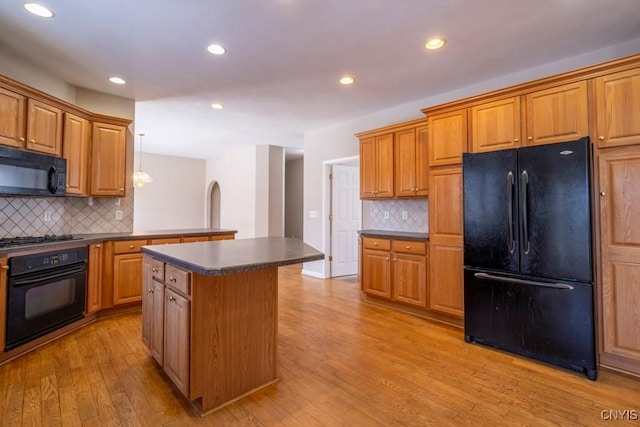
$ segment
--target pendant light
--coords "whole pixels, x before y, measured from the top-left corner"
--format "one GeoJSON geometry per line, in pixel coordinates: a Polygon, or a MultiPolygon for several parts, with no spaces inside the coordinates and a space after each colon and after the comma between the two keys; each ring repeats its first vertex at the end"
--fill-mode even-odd
{"type": "Polygon", "coordinates": [[[141,133],[137,135],[140,137],[139,160],[139,170],[134,173],[133,178],[133,182],[137,187],[141,187],[146,184],[154,182],[150,175],[145,172],[143,172],[142,167],[142,138],[146,134],[141,133]]]}

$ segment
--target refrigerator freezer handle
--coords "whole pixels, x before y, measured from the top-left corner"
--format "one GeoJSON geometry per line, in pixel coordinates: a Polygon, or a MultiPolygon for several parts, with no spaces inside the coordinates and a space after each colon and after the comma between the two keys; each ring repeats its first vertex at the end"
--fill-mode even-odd
{"type": "Polygon", "coordinates": [[[528,255],[530,250],[530,245],[528,235],[528,228],[527,205],[527,193],[529,180],[527,171],[525,170],[521,173],[520,189],[521,207],[520,211],[522,228],[523,247],[525,255],[528,255]]]}
{"type": "Polygon", "coordinates": [[[557,289],[572,290],[575,288],[569,284],[557,283],[551,283],[534,281],[500,276],[484,273],[475,273],[474,276],[479,279],[499,281],[514,284],[531,285],[557,289]]]}
{"type": "Polygon", "coordinates": [[[515,250],[515,245],[513,223],[513,187],[515,182],[513,172],[509,171],[507,175],[507,202],[508,220],[509,238],[508,249],[511,254],[513,254],[515,250]]]}

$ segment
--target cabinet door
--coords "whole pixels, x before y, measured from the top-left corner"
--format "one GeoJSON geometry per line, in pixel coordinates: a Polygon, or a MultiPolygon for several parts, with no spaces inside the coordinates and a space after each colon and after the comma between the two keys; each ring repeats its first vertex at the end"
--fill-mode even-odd
{"type": "Polygon", "coordinates": [[[25,118],[26,114],[25,107],[25,98],[21,95],[15,93],[2,88],[0,88],[0,144],[21,148],[25,146],[25,118]]]}
{"type": "Polygon", "coordinates": [[[142,301],[142,254],[138,253],[132,254],[122,254],[114,256],[114,272],[113,295],[113,304],[116,305],[142,301]]]}
{"type": "Polygon", "coordinates": [[[362,259],[362,291],[368,294],[391,299],[391,275],[390,252],[364,249],[362,259]]]}
{"type": "Polygon", "coordinates": [[[408,129],[395,133],[395,194],[399,197],[413,197],[417,191],[416,176],[416,161],[417,157],[416,144],[416,129],[408,129]]]}
{"type": "Polygon", "coordinates": [[[162,282],[152,279],[151,282],[151,322],[150,347],[153,358],[162,366],[164,362],[164,326],[165,294],[165,286],[162,282]]]}
{"type": "Polygon", "coordinates": [[[374,137],[360,140],[360,194],[361,198],[373,198],[377,189],[377,167],[376,141],[374,137]]]}
{"type": "Polygon", "coordinates": [[[430,181],[430,200],[429,213],[430,235],[430,258],[428,306],[430,310],[458,317],[463,317],[463,241],[462,206],[462,167],[449,167],[447,168],[431,168],[430,181]]]}
{"type": "Polygon", "coordinates": [[[462,164],[462,153],[467,151],[468,134],[467,133],[467,109],[457,111],[433,115],[428,118],[429,138],[429,166],[436,166],[456,164],[462,164]]]}
{"type": "Polygon", "coordinates": [[[617,146],[640,144],[640,69],[626,71],[612,74],[595,79],[595,92],[598,145],[600,148],[617,146]]]}
{"type": "Polygon", "coordinates": [[[58,156],[62,156],[62,132],[63,120],[62,111],[57,108],[29,98],[28,103],[27,126],[27,141],[26,148],[31,150],[58,156]]]}
{"type": "Polygon", "coordinates": [[[588,104],[586,80],[528,94],[525,96],[526,108],[526,137],[525,145],[530,146],[550,143],[571,141],[589,135],[588,118],[588,104]]]}
{"type": "Polygon", "coordinates": [[[90,194],[94,196],[125,196],[125,184],[126,128],[122,126],[94,122],[92,132],[91,167],[91,189],[90,194]]]}
{"type": "Polygon", "coordinates": [[[389,134],[376,137],[377,153],[377,169],[378,173],[377,178],[377,189],[376,198],[392,198],[394,195],[394,148],[393,134],[389,134]]]}
{"type": "Polygon", "coordinates": [[[424,255],[418,255],[399,253],[394,253],[393,264],[393,300],[424,308],[426,307],[427,298],[426,294],[427,290],[427,281],[426,258],[424,255]]]}
{"type": "Polygon", "coordinates": [[[416,195],[425,197],[428,195],[429,187],[429,154],[428,127],[426,126],[421,126],[416,129],[416,189],[417,187],[416,195]]]}
{"type": "Polygon", "coordinates": [[[103,260],[102,243],[89,245],[88,264],[87,295],[86,300],[86,313],[89,314],[99,311],[102,307],[102,282],[103,260]]]}
{"type": "Polygon", "coordinates": [[[471,135],[471,152],[475,153],[500,150],[505,149],[516,148],[520,146],[520,129],[521,125],[520,104],[520,97],[513,97],[472,107],[470,111],[471,135]]]}
{"type": "Polygon", "coordinates": [[[87,195],[89,190],[87,184],[88,178],[89,155],[90,143],[90,135],[91,129],[89,121],[78,116],[65,112],[63,150],[63,156],[67,161],[67,170],[66,175],[67,183],[66,194],[87,195]]]}
{"type": "Polygon", "coordinates": [[[164,370],[175,385],[185,396],[189,396],[189,369],[190,307],[190,301],[168,288],[165,291],[165,319],[164,328],[165,332],[164,361],[164,370]]]}
{"type": "Polygon", "coordinates": [[[602,363],[640,374],[640,226],[640,147],[631,147],[608,151],[599,155],[600,217],[602,272],[601,318],[602,324],[601,355],[600,359],[602,363]]]}

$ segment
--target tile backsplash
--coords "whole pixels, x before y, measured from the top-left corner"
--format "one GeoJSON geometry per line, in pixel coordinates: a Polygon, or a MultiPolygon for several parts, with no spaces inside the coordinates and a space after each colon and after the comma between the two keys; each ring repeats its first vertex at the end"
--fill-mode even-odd
{"type": "Polygon", "coordinates": [[[403,199],[401,200],[394,200],[372,201],[369,203],[370,225],[371,229],[394,231],[428,232],[428,199],[403,199]],[[402,217],[406,211],[406,220],[402,217]],[[385,217],[388,212],[388,218],[385,217]]]}
{"type": "Polygon", "coordinates": [[[77,234],[100,233],[131,232],[133,228],[133,196],[122,198],[81,198],[77,197],[47,198],[32,198],[4,197],[0,198],[0,238],[9,237],[40,236],[47,234],[77,234]],[[122,211],[122,220],[115,220],[117,210],[122,211]],[[48,220],[45,222],[45,214],[48,220]]]}

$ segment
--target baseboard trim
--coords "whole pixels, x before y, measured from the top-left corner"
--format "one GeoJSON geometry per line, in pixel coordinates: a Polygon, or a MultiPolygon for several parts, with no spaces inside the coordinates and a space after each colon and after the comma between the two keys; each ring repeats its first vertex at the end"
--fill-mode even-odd
{"type": "Polygon", "coordinates": [[[301,272],[301,274],[321,279],[325,279],[325,278],[322,274],[322,273],[306,269],[302,269],[301,272]]]}

